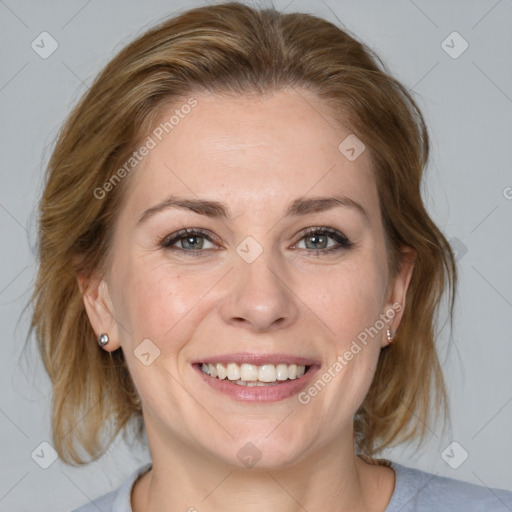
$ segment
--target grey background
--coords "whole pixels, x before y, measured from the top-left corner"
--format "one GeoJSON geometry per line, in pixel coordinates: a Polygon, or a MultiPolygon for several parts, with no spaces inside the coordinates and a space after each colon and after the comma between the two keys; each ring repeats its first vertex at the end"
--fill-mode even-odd
{"type": "MultiPolygon", "coordinates": [[[[456,321],[450,351],[447,328],[438,342],[449,389],[453,425],[443,436],[439,425],[429,425],[430,438],[422,450],[405,446],[386,451],[383,455],[403,464],[477,484],[512,490],[512,369],[512,273],[511,269],[512,171],[512,59],[512,3],[508,0],[450,2],[410,0],[386,2],[348,0],[319,2],[290,0],[274,2],[279,9],[317,13],[336,23],[336,15],[346,27],[375,49],[398,78],[415,92],[426,117],[433,143],[424,196],[432,215],[459,254],[460,283],[456,321]],[[458,58],[450,57],[440,44],[455,30],[470,44],[458,58]],[[470,455],[456,470],[443,460],[462,461],[463,449],[470,455]],[[444,451],[454,441],[461,446],[444,451]]],[[[2,262],[0,273],[0,309],[2,332],[0,423],[1,456],[0,477],[0,511],[67,511],[118,486],[130,472],[149,459],[148,453],[117,441],[100,461],[81,468],[68,467],[58,460],[43,470],[30,454],[50,452],[39,443],[50,442],[49,404],[51,388],[33,349],[29,361],[20,358],[30,314],[22,314],[34,281],[35,208],[41,189],[42,173],[61,123],[93,78],[121,47],[162,18],[202,2],[93,0],[28,1],[0,0],[0,44],[2,48],[0,74],[0,142],[2,262]],[[43,60],[30,46],[43,30],[49,32],[60,46],[51,56],[43,60]]],[[[454,51],[462,47],[448,40],[454,51]]]]}

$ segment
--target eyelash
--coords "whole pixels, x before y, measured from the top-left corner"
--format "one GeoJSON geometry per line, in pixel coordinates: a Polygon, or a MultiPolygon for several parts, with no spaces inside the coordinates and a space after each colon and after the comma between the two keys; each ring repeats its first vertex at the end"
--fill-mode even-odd
{"type": "MultiPolygon", "coordinates": [[[[308,251],[316,256],[331,254],[343,249],[350,249],[354,244],[342,233],[332,228],[324,227],[310,227],[298,234],[299,238],[296,244],[304,238],[315,235],[320,236],[326,235],[336,241],[339,245],[332,247],[318,250],[312,249],[299,249],[308,251]]],[[[216,243],[214,239],[209,232],[200,228],[185,228],[164,238],[160,244],[161,247],[168,250],[179,251],[188,256],[196,257],[203,256],[205,251],[210,251],[213,249],[194,249],[190,250],[172,247],[176,242],[189,237],[199,237],[204,238],[213,243],[216,243]]]]}

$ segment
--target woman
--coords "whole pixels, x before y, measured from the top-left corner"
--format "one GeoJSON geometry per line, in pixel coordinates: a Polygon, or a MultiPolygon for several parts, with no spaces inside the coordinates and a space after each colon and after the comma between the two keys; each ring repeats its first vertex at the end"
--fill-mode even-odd
{"type": "Polygon", "coordinates": [[[68,119],[52,156],[40,209],[40,266],[35,293],[33,325],[54,390],[52,421],[55,449],[70,465],[88,462],[75,443],[96,460],[118,433],[134,422],[147,437],[152,462],[136,470],[119,489],[77,510],[142,511],[209,510],[323,510],[354,511],[499,510],[512,506],[512,493],[439,477],[374,457],[380,450],[409,439],[423,439],[430,405],[446,413],[446,393],[434,342],[434,318],[446,286],[452,312],[457,272],[449,244],[425,211],[420,192],[422,173],[428,158],[428,133],[416,103],[366,46],[332,24],[310,15],[259,11],[235,2],[191,10],[154,28],[125,48],[104,70],[68,119]]]}

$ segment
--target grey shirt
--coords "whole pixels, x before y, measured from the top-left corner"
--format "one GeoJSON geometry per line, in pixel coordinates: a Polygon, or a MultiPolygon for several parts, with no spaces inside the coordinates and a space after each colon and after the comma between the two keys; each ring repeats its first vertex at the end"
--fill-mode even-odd
{"type": "MultiPolygon", "coordinates": [[[[468,483],[445,477],[438,476],[392,462],[390,463],[396,474],[395,489],[385,512],[512,512],[512,492],[468,483]]],[[[130,501],[131,489],[137,478],[151,468],[151,463],[147,463],[132,473],[117,490],[109,493],[71,512],[132,512],[130,501]]]]}

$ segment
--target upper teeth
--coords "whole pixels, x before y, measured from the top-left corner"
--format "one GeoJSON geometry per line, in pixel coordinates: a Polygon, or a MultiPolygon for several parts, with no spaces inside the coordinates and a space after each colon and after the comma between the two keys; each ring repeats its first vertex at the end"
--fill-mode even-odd
{"type": "Polygon", "coordinates": [[[288,379],[295,379],[304,375],[306,366],[293,364],[279,364],[275,365],[271,364],[265,364],[260,366],[251,364],[245,364],[239,365],[235,363],[230,363],[226,365],[220,363],[214,364],[209,364],[203,363],[201,368],[203,372],[213,377],[234,381],[238,380],[247,381],[273,382],[277,381],[284,381],[288,379]]]}

